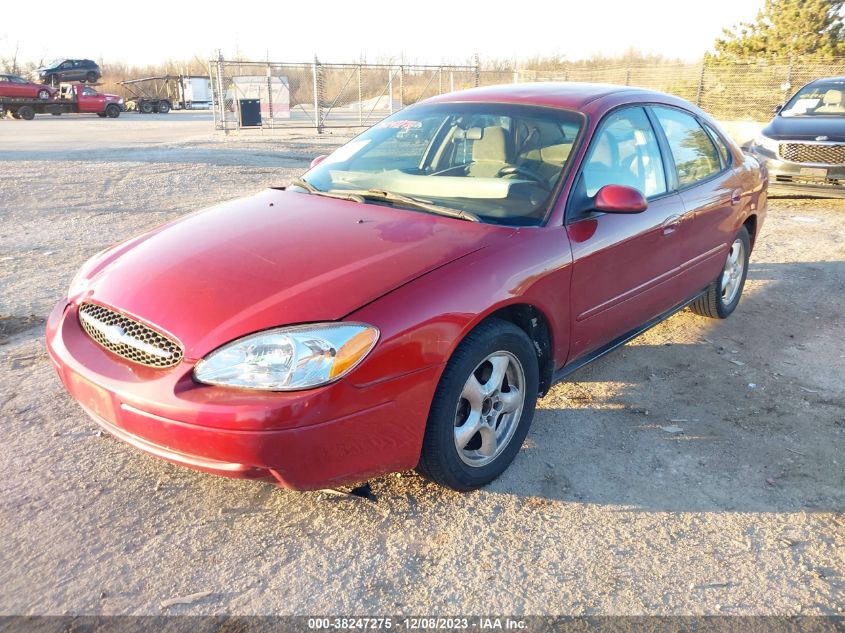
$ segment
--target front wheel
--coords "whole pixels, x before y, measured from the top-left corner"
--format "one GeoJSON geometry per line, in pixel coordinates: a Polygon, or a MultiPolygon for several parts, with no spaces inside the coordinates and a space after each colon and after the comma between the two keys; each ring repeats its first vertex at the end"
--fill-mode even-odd
{"type": "Polygon", "coordinates": [[[50,98],[50,93],[48,90],[42,89],[40,90],[39,90],[37,94],[37,98],[40,100],[46,100],[50,98]]]}
{"type": "Polygon", "coordinates": [[[118,105],[111,104],[106,107],[105,113],[107,117],[112,118],[117,118],[120,114],[120,109],[118,105]]]}
{"type": "Polygon", "coordinates": [[[447,365],[436,390],[428,418],[418,470],[424,475],[442,485],[460,491],[467,491],[486,485],[498,477],[512,462],[526,437],[533,417],[538,391],[539,374],[537,357],[532,343],[524,331],[511,323],[492,319],[481,324],[462,341],[447,365]]]}
{"type": "Polygon", "coordinates": [[[699,315],[714,318],[727,318],[736,309],[743,291],[748,269],[750,250],[750,235],[744,226],[736,236],[728,252],[722,272],[690,306],[691,310],[699,315]]]}

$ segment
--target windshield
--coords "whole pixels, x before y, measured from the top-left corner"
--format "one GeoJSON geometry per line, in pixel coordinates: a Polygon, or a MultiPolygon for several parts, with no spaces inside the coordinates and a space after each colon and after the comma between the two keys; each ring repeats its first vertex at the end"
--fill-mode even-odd
{"type": "Polygon", "coordinates": [[[828,82],[818,82],[804,87],[788,102],[781,112],[781,116],[845,116],[845,100],[843,96],[845,92],[845,81],[830,81],[828,82]]]}
{"type": "MultiPolygon", "coordinates": [[[[445,103],[409,107],[384,120],[337,150],[305,175],[306,182],[320,191],[376,191],[398,194],[474,215],[486,222],[513,225],[536,225],[543,222],[552,195],[572,152],[583,116],[571,111],[520,105],[468,103],[445,103]]],[[[391,203],[402,208],[402,202],[394,199],[391,203]]]]}

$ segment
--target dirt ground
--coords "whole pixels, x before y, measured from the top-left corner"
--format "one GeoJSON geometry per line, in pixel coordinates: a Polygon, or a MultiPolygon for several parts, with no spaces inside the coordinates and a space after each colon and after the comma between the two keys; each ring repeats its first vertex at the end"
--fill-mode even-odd
{"type": "Polygon", "coordinates": [[[845,614],[845,201],[776,200],[757,243],[742,303],[732,318],[718,323],[684,311],[559,385],[543,400],[522,452],[504,476],[485,490],[465,495],[445,491],[408,472],[371,481],[377,501],[318,493],[292,493],[264,484],[222,479],[170,465],[103,435],[64,392],[47,359],[43,339],[44,318],[85,259],[110,244],[187,212],[287,181],[339,138],[295,134],[222,139],[213,135],[206,115],[151,117],[125,115],[116,120],[62,116],[0,123],[0,504],[0,614],[315,614],[432,613],[445,614],[845,614]],[[162,601],[203,592],[188,605],[165,606],[162,601]]]}

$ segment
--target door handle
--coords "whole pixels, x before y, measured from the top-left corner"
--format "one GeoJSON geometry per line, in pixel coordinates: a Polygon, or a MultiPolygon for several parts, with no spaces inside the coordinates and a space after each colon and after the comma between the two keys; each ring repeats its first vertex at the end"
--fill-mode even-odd
{"type": "Polygon", "coordinates": [[[742,189],[737,189],[732,192],[731,197],[731,206],[735,206],[740,203],[742,196],[742,189]]]}
{"type": "Polygon", "coordinates": [[[673,215],[668,218],[663,222],[662,227],[662,231],[663,235],[668,235],[674,233],[678,228],[683,218],[683,215],[673,215]]]}

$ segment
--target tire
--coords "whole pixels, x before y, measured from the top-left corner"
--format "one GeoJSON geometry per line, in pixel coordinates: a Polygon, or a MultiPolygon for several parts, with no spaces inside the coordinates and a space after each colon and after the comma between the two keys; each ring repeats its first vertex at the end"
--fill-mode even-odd
{"type": "Polygon", "coordinates": [[[12,117],[15,119],[21,119],[21,115],[16,111],[14,112],[12,112],[12,117]]]}
{"type": "Polygon", "coordinates": [[[92,84],[97,82],[98,78],[98,75],[94,72],[88,72],[86,76],[86,78],[87,82],[92,84]]]}
{"type": "Polygon", "coordinates": [[[110,118],[116,118],[120,116],[120,107],[114,104],[109,104],[105,110],[105,115],[110,118]]]}
{"type": "Polygon", "coordinates": [[[53,74],[48,77],[48,83],[52,86],[57,86],[61,83],[61,79],[59,75],[57,74],[53,74]]]}
{"type": "Polygon", "coordinates": [[[40,100],[48,100],[50,97],[50,93],[49,91],[45,89],[40,89],[37,94],[37,98],[40,100]]]}
{"type": "Polygon", "coordinates": [[[158,109],[158,113],[162,114],[166,114],[170,111],[171,107],[169,102],[163,100],[159,102],[158,109]]]}
{"type": "Polygon", "coordinates": [[[424,435],[418,472],[441,485],[459,491],[469,491],[485,485],[497,478],[511,463],[520,449],[532,422],[538,391],[539,371],[535,347],[524,331],[509,322],[493,319],[482,323],[462,341],[447,364],[434,395],[424,435]],[[519,395],[507,397],[515,392],[519,395]]]}
{"type": "Polygon", "coordinates": [[[747,276],[750,251],[750,235],[744,226],[736,236],[726,257],[725,266],[720,274],[696,300],[690,305],[690,309],[696,314],[707,317],[724,319],[731,315],[739,303],[747,276]]]}
{"type": "Polygon", "coordinates": [[[30,106],[20,106],[17,113],[20,118],[26,120],[31,120],[35,118],[35,113],[34,109],[30,106]]]}
{"type": "Polygon", "coordinates": [[[141,101],[139,105],[139,109],[141,113],[145,114],[149,114],[153,112],[153,106],[150,102],[146,101],[141,101]]]}

